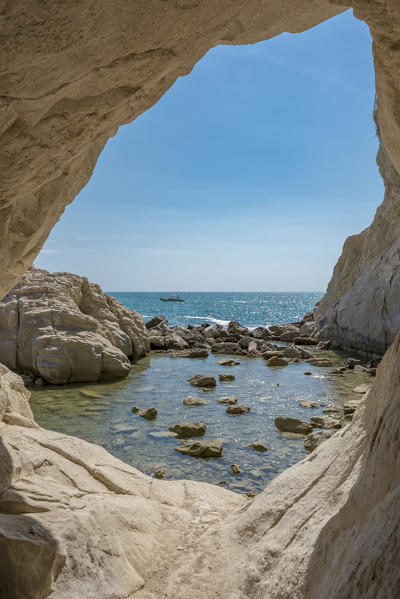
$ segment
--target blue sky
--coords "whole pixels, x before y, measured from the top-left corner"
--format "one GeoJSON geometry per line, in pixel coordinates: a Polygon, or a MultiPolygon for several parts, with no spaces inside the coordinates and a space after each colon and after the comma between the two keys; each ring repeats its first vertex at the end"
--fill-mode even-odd
{"type": "Polygon", "coordinates": [[[377,143],[373,121],[374,85],[370,31],[349,11],[302,34],[284,34],[266,42],[245,46],[220,46],[208,52],[188,76],[179,79],[155,106],[123,128],[109,141],[96,166],[92,179],[62,216],[34,264],[51,271],[70,271],[87,277],[109,291],[319,291],[325,289],[346,237],[369,225],[384,192],[375,162],[377,143]]]}

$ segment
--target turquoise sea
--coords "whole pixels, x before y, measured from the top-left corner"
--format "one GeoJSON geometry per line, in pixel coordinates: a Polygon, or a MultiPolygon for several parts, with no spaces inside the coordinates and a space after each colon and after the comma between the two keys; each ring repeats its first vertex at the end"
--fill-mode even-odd
{"type": "Polygon", "coordinates": [[[163,314],[168,320],[171,327],[175,325],[185,327],[189,324],[198,325],[204,322],[215,323],[225,325],[233,319],[248,327],[297,321],[301,319],[305,313],[312,310],[314,305],[322,296],[322,292],[219,292],[194,292],[180,293],[186,302],[161,302],[159,297],[169,297],[171,292],[107,292],[127,307],[140,313],[147,320],[158,314],[163,314]]]}

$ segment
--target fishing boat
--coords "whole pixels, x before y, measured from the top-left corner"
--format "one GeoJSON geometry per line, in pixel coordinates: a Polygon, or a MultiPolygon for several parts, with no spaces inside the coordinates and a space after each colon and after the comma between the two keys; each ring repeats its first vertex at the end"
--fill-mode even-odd
{"type": "Polygon", "coordinates": [[[177,292],[176,294],[172,294],[169,298],[166,298],[160,297],[160,300],[164,302],[185,302],[185,299],[181,298],[177,292]]]}

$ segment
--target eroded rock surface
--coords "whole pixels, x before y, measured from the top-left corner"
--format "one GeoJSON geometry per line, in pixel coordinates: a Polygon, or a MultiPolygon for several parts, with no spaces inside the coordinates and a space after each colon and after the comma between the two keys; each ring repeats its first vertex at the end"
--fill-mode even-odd
{"type": "Polygon", "coordinates": [[[392,343],[400,327],[400,313],[398,300],[400,293],[400,271],[399,266],[400,244],[400,177],[393,165],[382,143],[377,158],[378,165],[385,184],[385,195],[383,203],[377,210],[373,223],[359,234],[349,237],[344,245],[342,254],[337,263],[326,292],[316,309],[316,314],[320,316],[319,326],[321,339],[329,339],[336,345],[351,351],[356,351],[365,355],[382,355],[392,343]]]}
{"type": "Polygon", "coordinates": [[[103,293],[98,285],[91,283],[85,278],[69,273],[54,273],[32,268],[22,278],[20,282],[0,303],[0,361],[15,371],[33,373],[50,383],[58,384],[124,377],[129,373],[132,360],[142,357],[150,350],[148,336],[142,317],[103,293]]]}

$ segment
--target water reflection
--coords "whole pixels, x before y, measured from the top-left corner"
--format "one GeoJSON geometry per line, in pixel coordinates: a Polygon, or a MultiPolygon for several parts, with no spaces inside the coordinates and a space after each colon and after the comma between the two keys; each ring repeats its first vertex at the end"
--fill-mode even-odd
{"type": "MultiPolygon", "coordinates": [[[[240,365],[228,369],[215,364],[222,356],[211,355],[205,359],[172,358],[164,354],[155,354],[137,362],[128,378],[113,383],[34,388],[32,392],[31,405],[37,422],[43,427],[80,437],[90,442],[100,444],[117,457],[150,475],[156,470],[162,468],[166,470],[166,479],[183,478],[225,484],[227,488],[242,492],[260,492],[273,477],[305,456],[302,438],[284,436],[274,428],[274,418],[279,415],[296,416],[304,420],[320,413],[328,405],[339,406],[349,399],[360,398],[351,390],[361,383],[373,381],[370,377],[348,370],[345,375],[333,374],[331,368],[313,367],[304,362],[291,364],[285,368],[269,369],[263,360],[240,358],[240,365]],[[181,442],[173,437],[163,436],[169,427],[182,421],[200,421],[207,425],[206,439],[223,439],[223,458],[202,460],[179,454],[173,448],[181,442]],[[218,379],[218,373],[234,373],[236,381],[217,384],[216,388],[206,392],[191,386],[186,380],[199,373],[212,374],[218,379]],[[218,397],[233,394],[242,403],[251,407],[250,413],[239,416],[227,415],[226,406],[217,402],[218,397]],[[143,408],[155,407],[158,411],[157,419],[148,421],[131,412],[133,404],[143,408]],[[187,395],[203,396],[207,401],[207,406],[185,407],[183,401],[187,395]],[[268,452],[260,453],[248,447],[252,441],[260,441],[268,446],[268,452]],[[317,401],[320,407],[312,409],[299,406],[300,400],[317,401]],[[234,463],[238,464],[243,473],[233,476],[230,466],[234,463]],[[311,371],[313,376],[304,376],[305,371],[311,371]]],[[[321,356],[328,357],[340,365],[344,359],[338,353],[320,352],[321,356]]]]}

